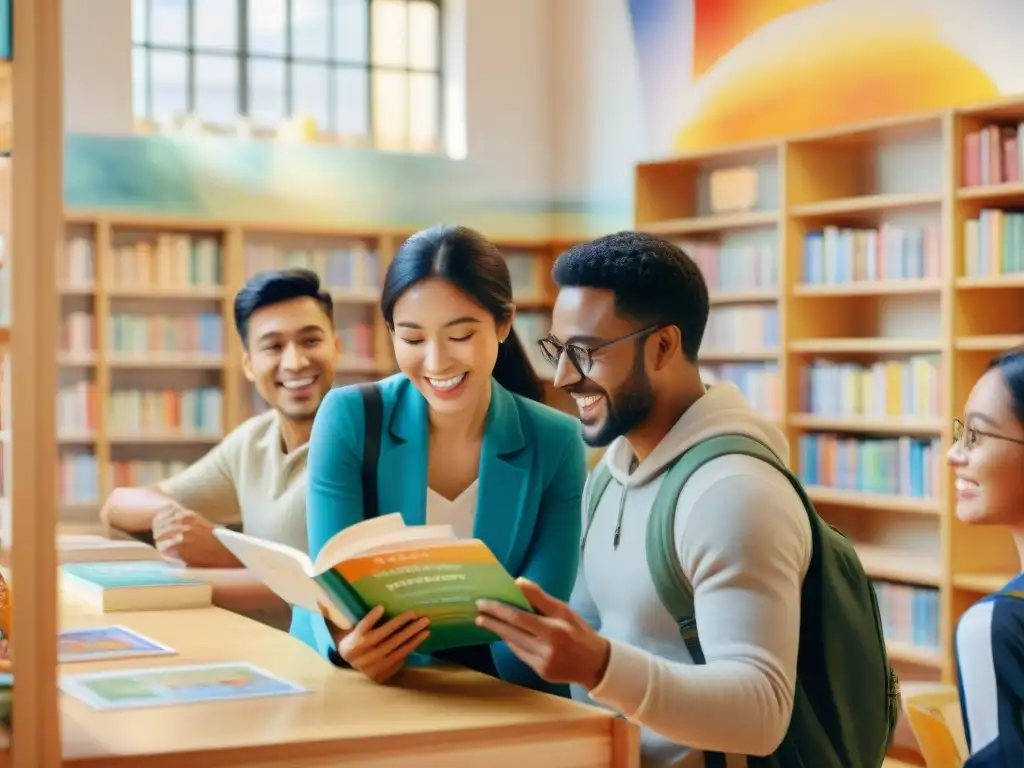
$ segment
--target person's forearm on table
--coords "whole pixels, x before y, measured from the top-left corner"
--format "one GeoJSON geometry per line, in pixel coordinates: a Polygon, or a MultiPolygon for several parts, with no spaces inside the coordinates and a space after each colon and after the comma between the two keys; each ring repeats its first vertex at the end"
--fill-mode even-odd
{"type": "Polygon", "coordinates": [[[128,533],[141,533],[151,531],[154,517],[162,509],[175,502],[171,498],[152,488],[117,488],[110,495],[102,507],[100,515],[103,522],[113,528],[128,533]]]}

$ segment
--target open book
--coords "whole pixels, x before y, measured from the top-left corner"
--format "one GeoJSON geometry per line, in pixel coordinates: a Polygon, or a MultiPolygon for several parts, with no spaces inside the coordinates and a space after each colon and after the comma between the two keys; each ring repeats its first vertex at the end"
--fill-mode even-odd
{"type": "Polygon", "coordinates": [[[477,599],[499,600],[528,611],[532,609],[513,579],[482,541],[456,538],[450,526],[406,526],[400,514],[395,513],[360,522],[338,533],[325,544],[314,561],[294,548],[221,528],[214,530],[219,540],[285,602],[320,614],[322,606],[331,621],[344,630],[350,628],[377,604],[383,605],[386,619],[410,610],[430,619],[429,636],[417,650],[427,652],[462,646],[491,643],[497,639],[494,634],[475,625],[477,599]]]}
{"type": "Polygon", "coordinates": [[[946,768],[958,768],[963,765],[969,755],[960,707],[958,690],[955,686],[921,682],[904,684],[903,699],[908,720],[928,765],[942,766],[946,768]]]}

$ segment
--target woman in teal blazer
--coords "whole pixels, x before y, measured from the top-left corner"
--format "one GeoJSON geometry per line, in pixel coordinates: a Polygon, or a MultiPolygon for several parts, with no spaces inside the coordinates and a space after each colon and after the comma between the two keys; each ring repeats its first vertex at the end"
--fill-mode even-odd
{"type": "MultiPolygon", "coordinates": [[[[568,601],[577,573],[581,527],[581,500],[587,469],[578,420],[540,403],[544,390],[511,327],[515,310],[507,264],[499,250],[476,232],[461,227],[439,226],[416,234],[403,245],[388,269],[380,305],[392,338],[400,373],[377,384],[384,405],[376,483],[379,513],[400,512],[407,524],[448,523],[460,535],[481,538],[513,576],[529,578],[555,597],[568,601]]],[[[357,387],[343,387],[328,393],[315,418],[308,453],[307,521],[309,553],[312,558],[333,535],[364,518],[361,476],[365,422],[362,394],[357,387]]],[[[399,616],[373,630],[374,614],[345,637],[321,617],[297,608],[292,631],[337,664],[350,664],[382,683],[408,662],[421,663],[426,659],[412,655],[430,627],[399,616]]],[[[514,656],[501,641],[490,645],[435,655],[522,685],[567,696],[567,688],[548,684],[514,656]]]]}

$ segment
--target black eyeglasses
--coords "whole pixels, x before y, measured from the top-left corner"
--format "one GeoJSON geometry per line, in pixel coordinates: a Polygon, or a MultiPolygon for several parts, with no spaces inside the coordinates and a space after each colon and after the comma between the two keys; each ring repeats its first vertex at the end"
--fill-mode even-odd
{"type": "Polygon", "coordinates": [[[610,346],[629,339],[642,339],[662,326],[655,324],[632,332],[622,336],[587,347],[572,343],[563,344],[550,335],[538,342],[543,356],[553,367],[557,367],[563,353],[567,354],[569,359],[581,377],[587,376],[592,368],[594,354],[610,346]]]}
{"type": "Polygon", "coordinates": [[[1024,445],[1024,439],[1014,438],[984,431],[971,427],[966,427],[964,423],[959,419],[953,419],[953,434],[954,444],[963,442],[964,447],[969,448],[976,444],[979,436],[984,436],[1017,444],[1024,445]]]}

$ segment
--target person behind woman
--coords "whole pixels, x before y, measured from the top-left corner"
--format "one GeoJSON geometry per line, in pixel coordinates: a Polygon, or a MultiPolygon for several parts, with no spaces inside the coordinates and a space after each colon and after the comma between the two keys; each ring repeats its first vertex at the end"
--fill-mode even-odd
{"type": "MultiPolygon", "coordinates": [[[[961,706],[971,754],[965,765],[971,768],[1024,765],[1024,572],[994,594],[986,597],[963,613],[956,630],[956,649],[961,706]]],[[[1024,570],[1024,348],[996,358],[973,388],[966,405],[963,421],[954,421],[954,445],[947,456],[955,477],[957,516],[967,524],[1006,525],[1014,538],[1024,570]]]]}
{"type": "MultiPolygon", "coordinates": [[[[398,251],[386,274],[380,307],[391,336],[400,373],[378,383],[383,401],[383,423],[377,480],[379,512],[400,512],[407,524],[450,524],[458,536],[481,538],[513,576],[527,578],[564,601],[571,595],[578,565],[582,494],[588,468],[577,420],[541,403],[543,388],[511,326],[515,312],[509,270],[500,250],[475,231],[457,226],[436,226],[413,235],[398,251]]],[[[313,425],[308,457],[307,530],[311,558],[334,535],[364,518],[360,471],[365,425],[361,393],[355,386],[332,390],[323,402],[313,425]]],[[[428,620],[402,615],[376,625],[382,615],[378,607],[346,635],[311,612],[305,640],[337,664],[344,662],[382,683],[398,671],[429,633],[428,620]]],[[[501,643],[435,655],[532,688],[568,695],[567,688],[545,683],[501,643]]]]}

